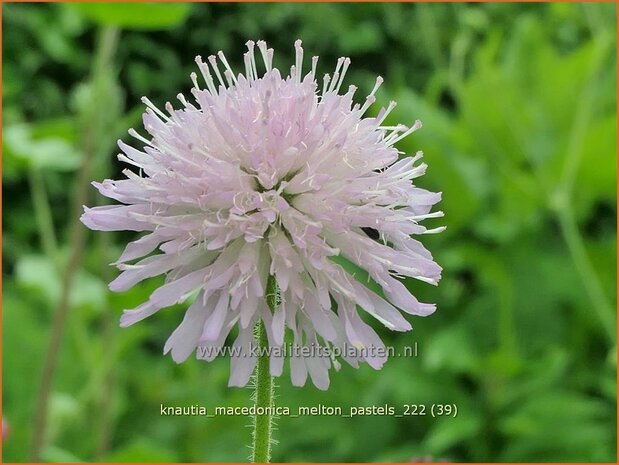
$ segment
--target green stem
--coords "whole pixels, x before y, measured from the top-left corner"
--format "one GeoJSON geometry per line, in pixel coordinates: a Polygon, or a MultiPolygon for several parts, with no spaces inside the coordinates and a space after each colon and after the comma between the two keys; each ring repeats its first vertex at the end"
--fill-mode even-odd
{"type": "MultiPolygon", "coordinates": [[[[45,444],[47,425],[49,400],[67,319],[70,308],[70,297],[76,273],[81,264],[85,241],[85,229],[79,220],[81,209],[87,200],[91,169],[95,158],[99,152],[97,144],[99,140],[96,130],[99,123],[98,114],[92,113],[92,119],[84,122],[82,146],[83,154],[83,159],[77,179],[77,192],[73,199],[73,207],[70,237],[70,246],[69,257],[62,277],[61,294],[54,311],[50,337],[45,355],[40,382],[35,405],[32,438],[30,450],[30,462],[40,462],[45,444]]],[[[100,73],[104,72],[106,68],[112,65],[118,37],[118,29],[110,27],[106,27],[102,30],[98,48],[97,60],[93,68],[91,81],[97,83],[100,78],[100,73]]],[[[98,96],[101,102],[108,96],[98,96]]]]}
{"type": "Polygon", "coordinates": [[[440,34],[439,27],[437,23],[435,11],[433,7],[424,3],[420,3],[417,5],[418,24],[421,32],[420,36],[425,45],[430,58],[432,61],[435,70],[446,68],[446,59],[443,54],[440,42],[440,34]]]}
{"type": "Polygon", "coordinates": [[[601,323],[611,344],[613,344],[616,336],[615,329],[616,325],[615,320],[615,313],[613,308],[609,301],[608,301],[599,277],[590,259],[573,214],[571,209],[563,202],[559,201],[559,205],[557,211],[557,215],[562,233],[566,242],[577,272],[582,278],[582,282],[601,323]]]}
{"type": "MultiPolygon", "coordinates": [[[[254,425],[252,449],[252,463],[269,463],[271,456],[271,451],[273,419],[269,408],[273,406],[274,390],[274,386],[273,379],[270,373],[270,358],[266,349],[268,348],[268,341],[267,332],[263,322],[261,321],[257,324],[258,348],[258,360],[255,375],[255,399],[256,413],[254,421],[254,425]],[[258,413],[259,408],[265,412],[261,415],[258,413]]],[[[267,285],[267,291],[266,295],[269,308],[273,313],[278,304],[278,290],[276,281],[274,277],[270,275],[267,285]]]]}
{"type": "Polygon", "coordinates": [[[58,262],[58,247],[49,200],[47,194],[44,180],[39,168],[31,167],[28,172],[28,176],[34,211],[41,242],[42,249],[49,260],[51,260],[59,270],[60,266],[58,262]]]}
{"type": "Polygon", "coordinates": [[[603,327],[610,343],[614,344],[616,337],[615,311],[606,295],[604,288],[596,269],[589,256],[573,210],[573,189],[583,153],[582,149],[587,131],[594,113],[594,103],[598,87],[596,84],[599,77],[599,69],[610,48],[608,40],[601,38],[596,41],[596,46],[590,67],[586,86],[581,96],[570,133],[570,138],[562,174],[558,187],[549,202],[555,213],[559,222],[560,228],[576,270],[580,276],[584,287],[603,327]]]}

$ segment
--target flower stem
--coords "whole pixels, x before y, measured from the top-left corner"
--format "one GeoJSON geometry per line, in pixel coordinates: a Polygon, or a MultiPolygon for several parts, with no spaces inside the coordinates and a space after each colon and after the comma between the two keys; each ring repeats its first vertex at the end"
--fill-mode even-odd
{"type": "MultiPolygon", "coordinates": [[[[82,147],[83,159],[76,182],[77,191],[73,199],[73,208],[70,233],[70,248],[69,257],[63,274],[60,295],[53,314],[53,319],[50,337],[44,359],[41,377],[36,400],[33,422],[33,430],[30,449],[30,462],[41,462],[46,439],[48,416],[48,407],[55,373],[70,307],[70,297],[77,271],[81,264],[85,241],[85,229],[79,220],[81,209],[87,200],[91,168],[98,153],[97,141],[102,140],[96,132],[99,124],[98,114],[94,114],[93,119],[84,122],[82,147]]],[[[109,26],[102,29],[97,51],[97,60],[93,68],[91,80],[96,83],[101,73],[112,65],[118,39],[118,29],[109,26]]],[[[99,96],[102,100],[108,96],[99,96]]]]}
{"type": "Polygon", "coordinates": [[[28,176],[36,221],[43,251],[49,260],[52,261],[57,270],[61,270],[58,258],[58,245],[55,233],[51,209],[45,185],[45,181],[39,168],[35,167],[31,167],[28,172],[28,176]]]}
{"type": "MultiPolygon", "coordinates": [[[[274,390],[273,379],[269,372],[270,357],[266,350],[268,346],[268,341],[266,329],[263,322],[261,320],[257,325],[258,347],[258,360],[255,375],[255,399],[256,413],[254,421],[254,425],[252,449],[252,463],[269,463],[271,456],[271,445],[272,439],[273,419],[269,407],[273,406],[274,390]],[[264,414],[257,413],[259,409],[264,410],[264,414]]],[[[267,292],[266,297],[269,308],[273,313],[278,303],[278,290],[276,281],[274,277],[270,275],[267,285],[267,292]]]]}
{"type": "Polygon", "coordinates": [[[611,345],[615,344],[616,338],[616,313],[614,307],[607,296],[598,272],[589,255],[573,209],[574,186],[584,151],[583,147],[588,129],[591,125],[595,110],[594,105],[599,88],[598,83],[602,64],[612,48],[612,42],[598,36],[594,42],[595,47],[593,56],[588,72],[587,83],[580,97],[571,130],[562,175],[557,189],[550,199],[550,204],[555,212],[564,239],[566,243],[577,273],[580,275],[584,288],[587,294],[611,345]]]}
{"type": "Polygon", "coordinates": [[[562,234],[566,242],[576,270],[582,278],[582,282],[592,304],[592,307],[596,312],[603,328],[611,345],[615,343],[616,335],[616,326],[614,310],[606,295],[598,273],[590,259],[573,213],[570,207],[559,201],[559,207],[557,213],[562,234]]]}

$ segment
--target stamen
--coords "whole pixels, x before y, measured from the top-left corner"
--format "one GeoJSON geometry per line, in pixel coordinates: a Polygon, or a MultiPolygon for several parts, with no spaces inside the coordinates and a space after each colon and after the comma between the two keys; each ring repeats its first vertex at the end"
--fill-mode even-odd
{"type": "Polygon", "coordinates": [[[141,169],[144,168],[142,164],[133,160],[129,158],[125,155],[121,153],[119,153],[118,155],[117,153],[117,158],[119,161],[127,163],[137,167],[141,169]]]}
{"type": "MultiPolygon", "coordinates": [[[[229,71],[231,77],[234,84],[237,84],[237,80],[232,69],[231,68],[223,52],[219,50],[218,55],[218,56],[224,65],[227,71],[229,71]]],[[[223,74],[226,75],[226,73],[223,74]]],[[[229,85],[232,86],[232,84],[229,85]]]]}
{"type": "Polygon", "coordinates": [[[151,141],[148,140],[139,134],[134,128],[130,128],[128,131],[128,134],[133,137],[139,140],[147,145],[152,146],[152,145],[151,141]]]}
{"type": "Polygon", "coordinates": [[[361,115],[363,115],[376,100],[376,97],[373,95],[369,95],[366,99],[365,103],[364,104],[359,110],[361,115]]]}
{"type": "Polygon", "coordinates": [[[422,158],[423,158],[423,151],[417,151],[413,157],[411,159],[412,162],[415,162],[422,158]]]}
{"type": "Polygon", "coordinates": [[[213,68],[216,75],[219,81],[220,85],[225,86],[224,80],[218,68],[217,64],[217,60],[215,56],[213,55],[212,55],[208,57],[209,64],[210,63],[213,68]]]}
{"type": "Polygon", "coordinates": [[[274,50],[271,48],[270,47],[267,51],[267,56],[269,64],[269,69],[273,68],[272,67],[272,63],[274,54],[274,50]]]}
{"type": "Polygon", "coordinates": [[[300,83],[301,79],[302,71],[303,51],[301,39],[294,42],[295,52],[296,50],[295,58],[296,78],[297,83],[300,83]]]}
{"type": "Polygon", "coordinates": [[[251,67],[254,78],[254,79],[258,79],[258,76],[256,64],[254,52],[254,48],[255,44],[254,41],[250,40],[246,43],[250,60],[251,67]]]}
{"type": "Polygon", "coordinates": [[[414,222],[425,219],[438,218],[444,217],[444,212],[442,211],[437,211],[435,212],[434,212],[422,215],[417,215],[411,216],[407,219],[414,221],[414,222]]]}
{"type": "Polygon", "coordinates": [[[285,188],[288,184],[288,182],[286,181],[282,181],[276,192],[277,192],[278,195],[281,195],[283,192],[285,188]]]}
{"type": "MultiPolygon", "coordinates": [[[[443,227],[439,227],[432,229],[427,229],[421,234],[437,234],[443,232],[446,228],[446,226],[441,226],[443,227]]],[[[417,279],[419,279],[418,276],[417,279]]]]}
{"type": "Polygon", "coordinates": [[[403,139],[409,135],[422,127],[422,124],[420,120],[416,120],[413,126],[392,141],[389,145],[392,145],[403,139]]]}
{"type": "Polygon", "coordinates": [[[366,103],[362,106],[360,110],[362,115],[366,113],[367,109],[376,101],[375,94],[376,92],[382,84],[384,80],[380,75],[376,79],[375,85],[374,87],[366,99],[366,103]]]}
{"type": "Polygon", "coordinates": [[[271,71],[272,67],[272,49],[267,49],[267,46],[265,41],[261,40],[257,42],[258,47],[261,53],[265,66],[267,72],[271,71]],[[270,51],[271,53],[268,52],[270,51]]]}
{"type": "Polygon", "coordinates": [[[382,108],[379,113],[377,117],[377,126],[380,126],[391,112],[397,105],[398,104],[394,101],[390,101],[390,102],[387,108],[382,108]]]}
{"type": "Polygon", "coordinates": [[[194,89],[198,90],[202,90],[201,89],[197,80],[197,74],[194,72],[193,71],[190,75],[194,88],[194,89]]]}
{"type": "Polygon", "coordinates": [[[384,81],[385,80],[381,77],[383,76],[377,76],[374,88],[373,89],[370,94],[370,95],[374,95],[376,92],[380,87],[384,81]]]}
{"type": "Polygon", "coordinates": [[[319,57],[317,56],[313,56],[312,59],[311,75],[314,77],[316,74],[317,65],[319,57]]]}
{"type": "Polygon", "coordinates": [[[166,115],[153,104],[147,97],[143,96],[141,100],[146,106],[152,110],[159,116],[165,120],[163,121],[168,121],[169,117],[166,115]]]}
{"type": "Polygon", "coordinates": [[[350,85],[349,87],[346,95],[350,95],[351,99],[353,98],[355,93],[356,93],[357,88],[358,87],[354,85],[350,85]]]}
{"type": "Polygon", "coordinates": [[[339,93],[340,88],[344,80],[344,78],[351,62],[351,61],[347,56],[344,60],[343,64],[343,68],[341,72],[340,78],[338,83],[334,90],[336,94],[339,93]]]}
{"type": "Polygon", "coordinates": [[[323,97],[327,92],[327,89],[330,81],[331,79],[330,75],[328,73],[324,75],[323,82],[323,86],[322,93],[323,97]]]}
{"type": "Polygon", "coordinates": [[[191,109],[195,108],[193,105],[188,102],[182,93],[178,93],[180,94],[177,94],[177,99],[187,108],[191,108],[191,109]]]}
{"type": "Polygon", "coordinates": [[[252,76],[253,71],[251,65],[251,60],[248,52],[247,52],[243,55],[244,59],[245,69],[245,74],[247,78],[250,82],[254,80],[253,75],[252,76]]]}
{"type": "Polygon", "coordinates": [[[167,110],[170,115],[170,116],[174,117],[175,115],[175,111],[171,103],[170,102],[166,102],[165,106],[166,112],[167,110]]]}
{"type": "Polygon", "coordinates": [[[233,74],[229,69],[227,69],[224,71],[224,75],[227,81],[229,87],[231,87],[235,84],[236,80],[236,79],[233,74]]]}
{"type": "Polygon", "coordinates": [[[337,61],[335,70],[334,72],[334,76],[339,73],[339,71],[343,65],[344,57],[340,57],[337,61]]]}
{"type": "Polygon", "coordinates": [[[389,145],[390,145],[394,142],[391,142],[396,139],[400,133],[405,131],[409,129],[406,125],[398,124],[392,131],[391,133],[384,138],[384,141],[389,145]]]}
{"type": "Polygon", "coordinates": [[[331,93],[333,91],[336,84],[339,80],[339,73],[337,72],[335,72],[332,79],[328,89],[327,88],[327,93],[331,93]]]}
{"type": "Polygon", "coordinates": [[[342,66],[344,61],[344,57],[342,57],[338,59],[331,83],[329,87],[328,92],[330,92],[334,90],[336,85],[338,84],[339,80],[340,73],[339,72],[342,66]]]}
{"type": "Polygon", "coordinates": [[[209,92],[213,95],[217,95],[217,90],[207,64],[203,62],[201,56],[197,56],[195,60],[207,85],[209,92]]]}

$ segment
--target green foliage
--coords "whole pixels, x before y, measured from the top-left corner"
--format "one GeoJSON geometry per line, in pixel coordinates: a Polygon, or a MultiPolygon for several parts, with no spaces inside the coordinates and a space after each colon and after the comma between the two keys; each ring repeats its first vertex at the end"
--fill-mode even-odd
{"type": "MultiPolygon", "coordinates": [[[[543,4],[339,4],[335,3],[195,4],[4,4],[3,9],[3,198],[3,411],[12,431],[2,448],[5,462],[27,462],[38,383],[69,250],[78,170],[88,155],[93,157],[92,179],[117,178],[124,167],[115,161],[115,141],[130,127],[139,128],[143,94],[159,105],[189,90],[194,57],[225,50],[232,66],[240,67],[245,40],[265,38],[276,50],[276,65],[288,68],[293,58],[293,41],[300,36],[308,53],[320,55],[319,72],[329,72],[339,55],[349,55],[353,62],[346,81],[359,85],[358,96],[370,91],[377,73],[386,78],[377,101],[397,100],[392,122],[423,121],[425,127],[399,145],[407,154],[423,149],[429,172],[418,184],[442,192],[445,217],[433,220],[432,226],[447,225],[445,233],[423,239],[445,270],[438,288],[411,281],[405,283],[422,301],[439,303],[437,312],[429,318],[413,318],[414,333],[392,333],[367,319],[398,352],[417,341],[419,357],[391,359],[380,372],[343,366],[327,392],[291,386],[287,370],[278,382],[276,403],[292,408],[322,404],[339,407],[445,403],[458,405],[457,418],[362,416],[350,418],[319,416],[278,419],[274,462],[405,461],[424,456],[461,462],[616,461],[616,312],[616,5],[563,3],[543,4]],[[33,205],[33,193],[46,193],[51,226],[33,205]],[[115,54],[109,43],[120,33],[115,54]]],[[[221,358],[209,364],[192,359],[178,366],[161,354],[164,342],[182,318],[183,306],[169,308],[139,325],[120,330],[116,322],[122,310],[140,305],[161,282],[156,278],[118,295],[105,288],[116,272],[110,266],[131,234],[91,234],[70,295],[70,310],[50,400],[48,437],[42,459],[50,461],[164,462],[245,461],[249,453],[249,417],[163,417],[159,405],[250,406],[249,390],[227,388],[229,361],[221,358]]],[[[337,259],[369,287],[376,285],[351,263],[337,259]]],[[[90,190],[88,204],[102,201],[90,190]]]]}
{"type": "Polygon", "coordinates": [[[66,120],[60,122],[54,121],[37,124],[15,124],[4,128],[3,147],[3,159],[8,165],[9,176],[16,177],[27,168],[32,168],[45,170],[70,171],[77,169],[81,161],[80,155],[71,142],[62,136],[62,132],[71,122],[66,120]]]}
{"type": "MultiPolygon", "coordinates": [[[[43,256],[24,256],[16,263],[15,272],[15,281],[26,291],[36,293],[46,302],[58,302],[61,292],[61,282],[57,270],[52,261],[43,256]]],[[[72,293],[70,298],[72,306],[87,306],[95,310],[102,310],[107,300],[107,291],[106,286],[100,278],[92,275],[84,270],[80,270],[76,278],[75,286],[71,289],[72,293]]]]}
{"type": "Polygon", "coordinates": [[[145,2],[143,3],[73,3],[68,7],[75,8],[89,19],[100,25],[121,27],[126,29],[147,30],[167,29],[182,24],[190,10],[190,3],[161,3],[145,2]]]}

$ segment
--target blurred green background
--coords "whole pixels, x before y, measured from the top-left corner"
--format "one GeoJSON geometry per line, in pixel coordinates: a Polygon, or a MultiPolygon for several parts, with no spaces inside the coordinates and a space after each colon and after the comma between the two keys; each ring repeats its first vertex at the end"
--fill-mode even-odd
{"type": "Polygon", "coordinates": [[[182,307],[173,308],[127,330],[116,326],[120,312],[145,300],[160,281],[154,279],[120,295],[107,292],[106,284],[117,272],[107,264],[114,261],[131,234],[90,234],[76,222],[76,203],[102,203],[87,182],[121,175],[114,142],[132,126],[139,128],[143,94],[159,105],[190,89],[195,56],[223,50],[240,71],[245,40],[265,38],[276,51],[276,64],[287,70],[293,61],[293,41],[302,38],[307,55],[320,55],[319,72],[331,72],[339,55],[352,57],[348,79],[366,96],[378,73],[386,78],[377,102],[399,101],[393,120],[408,123],[419,117],[425,127],[399,146],[408,153],[422,149],[430,169],[418,184],[443,193],[444,234],[423,239],[445,271],[438,289],[416,282],[406,283],[422,300],[439,303],[436,315],[414,319],[414,333],[398,334],[380,330],[385,340],[399,348],[417,341],[420,357],[391,359],[379,373],[366,366],[332,373],[332,387],[324,393],[311,386],[292,388],[287,373],[278,380],[278,404],[292,407],[317,405],[356,406],[449,403],[459,406],[457,418],[328,417],[280,418],[273,461],[410,461],[415,457],[477,462],[616,461],[616,5],[607,3],[485,4],[3,4],[3,415],[11,427],[2,449],[4,462],[28,461],[32,453],[37,393],[54,321],[63,330],[55,373],[50,387],[47,426],[41,452],[45,461],[245,461],[249,453],[249,418],[160,417],[160,405],[251,406],[249,389],[227,389],[228,359],[208,364],[191,359],[180,366],[161,354],[164,341],[182,318],[182,307]]]}

